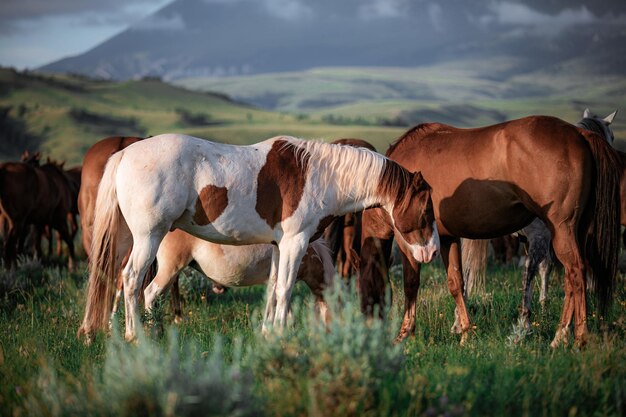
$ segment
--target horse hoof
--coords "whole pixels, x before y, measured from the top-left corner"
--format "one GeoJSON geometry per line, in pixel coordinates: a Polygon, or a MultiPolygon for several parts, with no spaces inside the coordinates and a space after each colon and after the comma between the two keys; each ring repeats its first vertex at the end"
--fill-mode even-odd
{"type": "Polygon", "coordinates": [[[460,339],[460,346],[465,346],[467,343],[469,336],[468,337],[468,332],[463,332],[460,339]]]}
{"type": "Polygon", "coordinates": [[[179,315],[176,315],[174,319],[174,323],[178,325],[182,324],[183,322],[183,317],[179,315]]]}

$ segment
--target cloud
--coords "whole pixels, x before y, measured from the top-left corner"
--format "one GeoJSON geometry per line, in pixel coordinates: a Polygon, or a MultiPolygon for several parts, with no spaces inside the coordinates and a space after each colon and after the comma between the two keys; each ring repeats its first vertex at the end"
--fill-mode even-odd
{"type": "Polygon", "coordinates": [[[565,7],[554,13],[543,12],[522,3],[516,3],[509,1],[496,1],[489,5],[487,14],[472,19],[473,23],[486,29],[490,26],[495,24],[507,27],[513,32],[518,33],[523,32],[541,35],[557,35],[567,29],[581,25],[600,24],[626,24],[626,15],[613,15],[601,17],[595,15],[584,5],[572,8],[565,7]]]}
{"type": "Polygon", "coordinates": [[[437,3],[430,3],[428,6],[428,12],[429,18],[434,28],[438,32],[444,32],[443,15],[443,10],[441,6],[437,3]]]}
{"type": "Polygon", "coordinates": [[[378,18],[391,18],[404,16],[407,10],[405,2],[401,0],[372,0],[367,4],[361,5],[358,10],[358,16],[366,20],[378,18]]]}
{"type": "Polygon", "coordinates": [[[283,19],[292,20],[300,19],[312,16],[313,10],[303,2],[299,0],[264,0],[264,5],[270,14],[283,19]]]}
{"type": "Polygon", "coordinates": [[[176,31],[185,29],[185,23],[181,16],[177,14],[170,15],[172,16],[151,15],[134,24],[131,28],[132,30],[143,31],[176,31]]]}
{"type": "Polygon", "coordinates": [[[127,25],[157,10],[173,0],[44,0],[2,0],[0,4],[0,25],[4,28],[3,33],[18,30],[22,26],[19,22],[35,21],[53,18],[72,19],[77,22],[106,26],[113,25],[122,26],[127,25]]]}

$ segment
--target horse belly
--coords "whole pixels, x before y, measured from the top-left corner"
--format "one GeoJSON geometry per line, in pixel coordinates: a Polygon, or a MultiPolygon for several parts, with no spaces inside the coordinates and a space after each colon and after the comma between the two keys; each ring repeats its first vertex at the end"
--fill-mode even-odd
{"type": "Polygon", "coordinates": [[[506,183],[495,181],[488,181],[470,180],[456,188],[454,193],[444,197],[433,195],[433,201],[440,234],[446,234],[454,236],[475,239],[484,239],[497,237],[517,231],[531,222],[535,215],[527,209],[521,200],[516,194],[506,183]]]}
{"type": "Polygon", "coordinates": [[[194,251],[194,258],[206,275],[215,282],[221,285],[229,287],[245,287],[265,283],[268,279],[271,263],[272,245],[254,245],[238,246],[220,245],[204,242],[205,247],[194,251]]]}

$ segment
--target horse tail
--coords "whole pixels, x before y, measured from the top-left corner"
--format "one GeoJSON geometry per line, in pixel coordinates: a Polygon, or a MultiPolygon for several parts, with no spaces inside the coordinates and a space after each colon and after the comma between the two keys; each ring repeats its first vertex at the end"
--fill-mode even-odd
{"type": "Polygon", "coordinates": [[[463,275],[465,278],[465,285],[464,294],[468,296],[475,292],[484,292],[485,290],[487,255],[489,240],[480,240],[462,239],[462,259],[463,275]]]}
{"type": "Polygon", "coordinates": [[[595,182],[592,186],[592,204],[587,206],[586,213],[582,218],[586,219],[580,230],[584,235],[584,249],[589,269],[592,285],[594,286],[600,312],[605,314],[612,301],[612,297],[615,283],[620,240],[620,192],[621,162],[619,156],[609,144],[601,137],[586,131],[581,131],[588,143],[594,160],[595,170],[595,182]]]}
{"type": "Polygon", "coordinates": [[[126,255],[132,244],[132,239],[123,239],[123,233],[129,234],[128,228],[119,208],[115,178],[123,153],[119,152],[110,157],[105,169],[97,194],[89,262],[89,275],[85,315],[77,335],[85,334],[89,336],[92,331],[107,328],[116,286],[116,279],[119,273],[122,257],[126,255]]]}
{"type": "Polygon", "coordinates": [[[326,241],[322,238],[316,240],[310,244],[315,253],[320,259],[322,263],[324,273],[323,274],[323,280],[324,288],[331,288],[333,284],[335,273],[335,267],[331,253],[331,251],[326,241]]]}

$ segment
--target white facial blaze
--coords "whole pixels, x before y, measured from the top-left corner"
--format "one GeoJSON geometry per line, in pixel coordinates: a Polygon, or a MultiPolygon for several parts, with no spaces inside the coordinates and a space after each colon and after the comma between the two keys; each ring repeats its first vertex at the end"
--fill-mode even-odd
{"type": "Polygon", "coordinates": [[[430,238],[425,245],[421,245],[417,244],[409,245],[411,249],[412,254],[417,261],[423,263],[428,263],[432,261],[440,249],[440,241],[438,231],[436,226],[436,222],[434,220],[432,227],[432,234],[430,238]]]}

